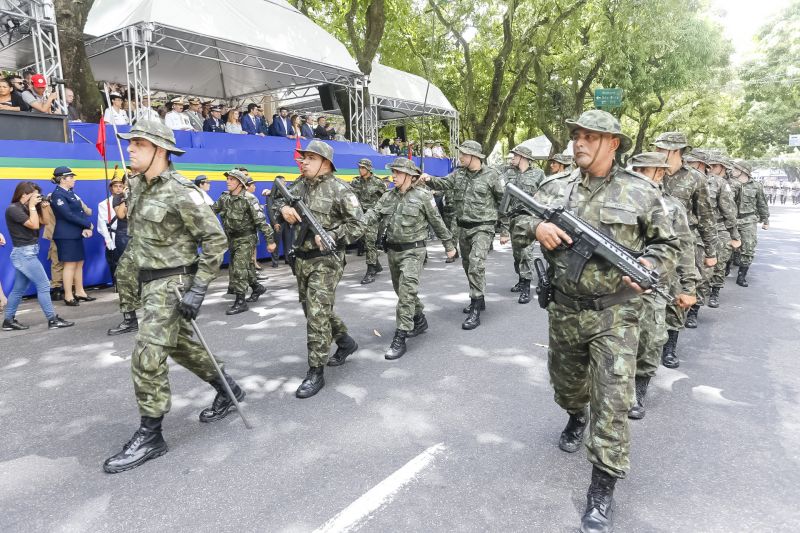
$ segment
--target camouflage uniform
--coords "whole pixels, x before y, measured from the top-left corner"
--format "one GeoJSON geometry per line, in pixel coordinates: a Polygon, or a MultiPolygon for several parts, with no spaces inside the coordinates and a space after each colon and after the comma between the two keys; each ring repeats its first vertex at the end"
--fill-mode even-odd
{"type": "MultiPolygon", "coordinates": [[[[718,238],[717,263],[714,267],[710,277],[711,298],[716,296],[724,285],[726,265],[733,252],[730,241],[740,239],[737,224],[737,204],[741,187],[738,180],[732,180],[709,173],[708,178],[709,196],[717,198],[715,211],[716,217],[718,238]]],[[[728,167],[731,163],[715,154],[711,154],[709,164],[723,163],[728,167]]],[[[717,306],[710,302],[710,306],[717,306]]]]}
{"type": "MultiPolygon", "coordinates": [[[[370,172],[367,177],[356,176],[350,183],[351,188],[358,198],[364,212],[375,206],[388,188],[386,182],[372,173],[372,162],[368,159],[362,159],[358,162],[358,166],[366,169],[370,172]]],[[[379,252],[376,246],[377,233],[377,227],[367,227],[363,239],[366,252],[366,263],[368,267],[368,273],[373,272],[378,273],[377,265],[379,265],[379,252]]],[[[374,273],[371,278],[374,280],[374,273]]],[[[365,277],[365,280],[370,278],[365,277]]]]}
{"type": "Polygon", "coordinates": [[[738,161],[735,165],[740,174],[747,177],[747,181],[742,184],[738,207],[738,227],[742,241],[739,263],[739,272],[737,278],[737,284],[747,287],[746,275],[749,268],[752,263],[757,243],[757,227],[759,223],[769,225],[769,209],[762,184],[751,179],[752,167],[747,163],[738,161]]]}

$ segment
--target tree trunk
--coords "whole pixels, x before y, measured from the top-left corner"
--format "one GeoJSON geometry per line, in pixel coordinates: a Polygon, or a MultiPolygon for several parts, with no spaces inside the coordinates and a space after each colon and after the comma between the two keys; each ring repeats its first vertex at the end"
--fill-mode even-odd
{"type": "Polygon", "coordinates": [[[55,0],[55,5],[62,65],[63,72],[67,87],[73,90],[75,97],[73,105],[79,110],[84,120],[93,121],[99,121],[102,99],[88,61],[83,40],[83,28],[94,0],[55,0]]]}

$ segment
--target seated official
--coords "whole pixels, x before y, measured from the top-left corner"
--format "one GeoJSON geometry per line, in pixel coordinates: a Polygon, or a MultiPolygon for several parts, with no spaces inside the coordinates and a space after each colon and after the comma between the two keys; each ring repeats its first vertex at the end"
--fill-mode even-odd
{"type": "Polygon", "coordinates": [[[213,106],[210,110],[210,116],[206,118],[203,124],[203,131],[208,132],[221,133],[225,133],[225,123],[221,120],[222,112],[222,106],[213,106]]]}

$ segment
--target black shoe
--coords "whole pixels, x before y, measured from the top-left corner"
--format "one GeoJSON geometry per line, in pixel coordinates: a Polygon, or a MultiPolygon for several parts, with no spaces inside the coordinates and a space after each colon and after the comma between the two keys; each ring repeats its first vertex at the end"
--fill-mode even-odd
{"type": "Polygon", "coordinates": [[[414,325],[412,331],[408,332],[407,337],[410,338],[415,337],[425,332],[428,328],[428,324],[425,316],[422,312],[414,316],[414,325]]]}
{"type": "Polygon", "coordinates": [[[630,408],[628,414],[628,418],[633,419],[643,419],[646,413],[643,404],[651,377],[645,377],[635,376],[635,391],[636,401],[635,405],[630,408]]]}
{"type": "Polygon", "coordinates": [[[520,295],[518,299],[518,303],[522,304],[526,304],[531,301],[530,280],[523,280],[520,285],[520,295]]]}
{"type": "Polygon", "coordinates": [[[374,273],[377,274],[383,271],[383,268],[380,262],[378,261],[377,261],[374,266],[374,273]]]}
{"type": "Polygon", "coordinates": [[[616,482],[616,478],[594,466],[592,472],[592,480],[587,493],[587,505],[581,523],[580,533],[610,533],[613,529],[613,494],[616,482]]]}
{"type": "Polygon", "coordinates": [[[267,292],[267,288],[263,285],[257,283],[252,286],[252,292],[250,296],[246,300],[246,302],[257,302],[260,296],[267,292]]]}
{"type": "Polygon", "coordinates": [[[277,268],[279,267],[279,263],[276,261],[272,261],[271,266],[273,268],[277,268]]]}
{"type": "Polygon", "coordinates": [[[459,256],[458,250],[457,249],[455,254],[451,259],[450,257],[446,258],[445,263],[453,263],[459,256]]]}
{"type": "Polygon", "coordinates": [[[332,367],[339,366],[345,363],[346,358],[356,351],[358,349],[358,345],[354,339],[347,334],[336,340],[337,348],[336,352],[330,357],[327,365],[332,367]]]}
{"type": "Polygon", "coordinates": [[[583,436],[587,423],[587,418],[585,409],[577,413],[570,414],[568,422],[560,436],[559,443],[559,448],[564,451],[570,453],[578,452],[583,442],[583,436]]]}
{"type": "Polygon", "coordinates": [[[77,294],[74,298],[78,301],[90,302],[98,300],[96,298],[89,296],[77,296],[77,294]]]}
{"type": "Polygon", "coordinates": [[[719,295],[721,287],[712,287],[708,302],[708,306],[711,308],[719,308],[719,295]]]}
{"type": "Polygon", "coordinates": [[[78,300],[75,298],[71,299],[73,300],[68,300],[64,299],[64,304],[67,306],[78,306],[80,305],[78,300]]]}
{"type": "Polygon", "coordinates": [[[122,334],[130,332],[138,331],[138,319],[135,311],[123,313],[123,320],[117,327],[109,329],[106,333],[110,336],[122,334]]]}
{"type": "Polygon", "coordinates": [[[520,288],[523,281],[523,280],[521,277],[518,282],[510,289],[510,292],[515,292],[513,293],[520,292],[520,288]]]}
{"type": "MultiPolygon", "coordinates": [[[[235,405],[229,397],[221,380],[218,376],[213,381],[209,382],[217,392],[215,397],[211,406],[201,411],[199,418],[200,422],[208,423],[220,420],[226,417],[229,413],[231,409],[235,409],[235,405]]],[[[237,401],[240,402],[245,398],[246,394],[244,390],[237,384],[233,378],[223,371],[226,380],[237,401]]]]}
{"type": "Polygon", "coordinates": [[[129,441],[125,445],[121,452],[107,459],[103,465],[103,470],[108,473],[117,473],[133,469],[152,459],[156,458],[167,453],[168,449],[161,432],[161,424],[164,416],[156,418],[150,417],[142,417],[140,426],[129,441]]]}
{"type": "Polygon", "coordinates": [[[64,292],[62,288],[52,288],[50,291],[51,297],[51,301],[62,301],[64,298],[64,292]]]}
{"type": "Polygon", "coordinates": [[[73,326],[75,322],[66,321],[57,315],[53,318],[48,320],[48,329],[54,329],[65,328],[73,326]]]}
{"type": "Polygon", "coordinates": [[[249,309],[249,308],[245,300],[244,294],[236,294],[235,300],[231,307],[226,311],[226,315],[234,315],[245,311],[249,309]]]}
{"type": "Polygon", "coordinates": [[[311,397],[318,393],[324,386],[325,382],[323,372],[325,368],[321,366],[319,367],[310,367],[307,373],[306,377],[296,391],[296,397],[302,399],[311,397]]]}
{"type": "Polygon", "coordinates": [[[743,287],[748,287],[749,285],[746,279],[746,276],[750,266],[740,266],[738,272],[737,277],[736,284],[743,287]]]}
{"type": "Polygon", "coordinates": [[[376,270],[374,265],[368,264],[367,266],[367,270],[365,274],[360,283],[363,285],[371,283],[375,281],[376,270]]]}
{"type": "Polygon", "coordinates": [[[677,341],[679,332],[676,330],[668,330],[668,339],[662,350],[662,365],[670,369],[678,368],[680,364],[678,356],[676,354],[677,341]]]}
{"type": "MultiPolygon", "coordinates": [[[[480,308],[481,312],[486,310],[485,301],[484,297],[482,296],[478,299],[480,302],[480,308]]],[[[465,314],[471,313],[470,312],[472,304],[473,303],[469,303],[471,304],[463,308],[462,312],[465,314]]]]}
{"type": "Polygon", "coordinates": [[[698,327],[698,313],[700,306],[699,304],[695,304],[688,311],[685,323],[685,327],[689,329],[694,329],[698,327]]]}
{"type": "Polygon", "coordinates": [[[13,318],[9,320],[8,319],[4,319],[2,326],[3,331],[18,331],[25,330],[29,329],[29,326],[26,326],[18,322],[15,317],[11,317],[13,318]]]}
{"type": "Polygon", "coordinates": [[[390,345],[384,356],[388,360],[394,360],[403,356],[407,351],[405,339],[408,335],[408,332],[403,330],[397,329],[390,345]]]}
{"type": "Polygon", "coordinates": [[[467,317],[462,324],[462,329],[467,330],[472,330],[476,328],[480,325],[480,318],[481,308],[486,306],[482,306],[483,300],[482,296],[481,298],[472,300],[469,313],[467,317]]]}

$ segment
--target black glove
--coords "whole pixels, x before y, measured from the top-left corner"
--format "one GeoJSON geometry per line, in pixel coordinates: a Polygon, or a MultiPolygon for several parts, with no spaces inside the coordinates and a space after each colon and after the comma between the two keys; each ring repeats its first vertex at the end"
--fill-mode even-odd
{"type": "Polygon", "coordinates": [[[207,291],[208,286],[194,284],[184,293],[182,298],[178,303],[178,309],[180,314],[187,320],[195,319],[197,316],[207,291]]]}

